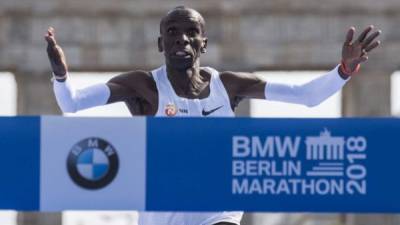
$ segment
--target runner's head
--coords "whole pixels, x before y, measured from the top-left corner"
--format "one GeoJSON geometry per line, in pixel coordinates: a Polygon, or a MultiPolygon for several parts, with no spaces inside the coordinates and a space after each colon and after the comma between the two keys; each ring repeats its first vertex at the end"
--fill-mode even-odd
{"type": "Polygon", "coordinates": [[[186,69],[196,65],[199,66],[199,61],[201,53],[206,53],[207,39],[205,36],[205,22],[200,13],[193,9],[180,6],[168,12],[162,19],[160,23],[160,36],[158,40],[158,47],[160,52],[164,52],[165,59],[168,66],[178,69],[186,69]]]}

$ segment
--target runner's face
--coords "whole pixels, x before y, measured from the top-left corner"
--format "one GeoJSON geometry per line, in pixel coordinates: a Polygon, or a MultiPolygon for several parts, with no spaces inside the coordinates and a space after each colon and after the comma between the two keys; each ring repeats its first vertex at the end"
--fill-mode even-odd
{"type": "Polygon", "coordinates": [[[207,39],[203,35],[201,20],[198,15],[188,11],[184,11],[182,12],[172,13],[166,17],[161,26],[161,36],[159,40],[159,45],[160,51],[164,51],[166,62],[167,65],[177,69],[186,69],[195,66],[199,66],[199,62],[200,54],[205,51],[207,39]]]}

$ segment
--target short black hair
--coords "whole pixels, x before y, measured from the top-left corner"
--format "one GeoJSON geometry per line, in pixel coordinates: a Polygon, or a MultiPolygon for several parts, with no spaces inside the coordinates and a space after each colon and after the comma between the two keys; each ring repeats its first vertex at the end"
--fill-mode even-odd
{"type": "Polygon", "coordinates": [[[183,11],[190,12],[198,16],[201,27],[201,30],[202,34],[205,34],[205,21],[202,15],[196,10],[195,9],[184,6],[178,6],[169,11],[167,13],[161,20],[160,23],[160,35],[162,32],[162,27],[163,27],[165,22],[168,17],[169,16],[174,13],[181,12],[183,11]]]}

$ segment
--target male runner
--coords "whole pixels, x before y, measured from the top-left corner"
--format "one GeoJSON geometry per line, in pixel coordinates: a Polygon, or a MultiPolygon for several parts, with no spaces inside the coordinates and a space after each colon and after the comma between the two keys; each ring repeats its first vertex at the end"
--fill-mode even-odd
{"type": "MultiPolygon", "coordinates": [[[[266,82],[250,73],[228,72],[219,72],[212,68],[206,67],[200,67],[200,54],[206,53],[207,41],[205,34],[205,22],[202,16],[195,10],[184,7],[176,7],[164,16],[160,23],[160,36],[158,40],[158,50],[164,53],[165,65],[152,71],[132,71],[116,76],[105,84],[100,84],[88,87],[81,90],[76,90],[69,84],[67,64],[62,50],[56,43],[53,28],[49,28],[45,38],[48,43],[47,51],[54,75],[54,91],[59,105],[64,112],[75,112],[87,108],[121,101],[125,102],[133,115],[176,116],[221,116],[230,117],[234,116],[234,109],[240,99],[245,98],[257,98],[313,106],[318,104],[342,88],[351,75],[357,72],[361,63],[367,61],[369,52],[381,43],[375,40],[380,34],[379,30],[372,33],[373,27],[369,26],[353,41],[355,28],[349,28],[342,50],[342,58],[341,63],[328,73],[302,85],[289,85],[266,82]]],[[[184,213],[176,212],[154,213],[140,213],[139,220],[139,225],[220,225],[239,224],[243,212],[224,212],[184,213]]]]}

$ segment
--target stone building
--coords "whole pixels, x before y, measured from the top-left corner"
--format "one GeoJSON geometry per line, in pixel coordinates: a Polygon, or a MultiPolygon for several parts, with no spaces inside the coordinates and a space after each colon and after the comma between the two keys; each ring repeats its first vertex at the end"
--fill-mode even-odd
{"type": "MultiPolygon", "coordinates": [[[[339,62],[341,47],[347,29],[351,26],[361,29],[372,23],[383,31],[382,37],[383,45],[374,52],[369,63],[363,67],[361,74],[357,76],[344,88],[343,101],[343,116],[388,116],[390,112],[390,75],[400,66],[400,28],[400,0],[382,0],[378,2],[370,0],[273,0],[269,1],[255,0],[216,0],[188,1],[160,0],[5,0],[0,0],[0,71],[11,71],[15,76],[18,87],[18,115],[45,114],[60,114],[51,91],[50,70],[45,50],[44,34],[48,26],[56,27],[58,40],[65,50],[71,71],[119,71],[137,69],[151,69],[163,63],[163,56],[157,52],[156,44],[160,17],[167,11],[175,6],[184,4],[198,9],[206,18],[209,41],[208,53],[204,57],[202,63],[221,69],[248,71],[269,70],[328,70],[339,62]]],[[[344,224],[348,225],[369,224],[398,224],[400,220],[395,215],[357,215],[291,214],[283,217],[277,214],[267,216],[259,214],[252,214],[245,217],[244,224],[344,224]]],[[[19,224],[58,224],[61,218],[59,214],[42,214],[28,213],[19,215],[19,224]]],[[[244,103],[239,113],[246,114],[248,110],[244,103]]]]}

